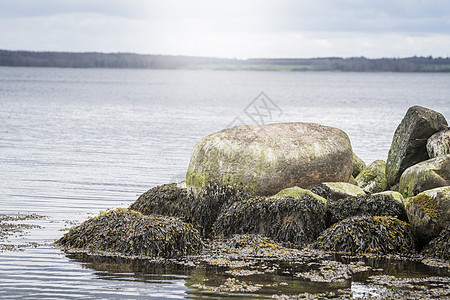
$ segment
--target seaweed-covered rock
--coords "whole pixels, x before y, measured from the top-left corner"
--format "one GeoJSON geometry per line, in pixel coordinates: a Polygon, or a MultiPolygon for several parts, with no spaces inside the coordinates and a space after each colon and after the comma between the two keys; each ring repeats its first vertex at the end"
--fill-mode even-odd
{"type": "Polygon", "coordinates": [[[420,243],[425,244],[438,235],[442,229],[450,225],[450,186],[425,191],[412,198],[408,199],[406,206],[406,209],[409,221],[420,243]]]}
{"type": "Polygon", "coordinates": [[[174,216],[186,218],[190,208],[193,198],[188,192],[186,188],[181,187],[175,183],[167,184],[155,187],[149,190],[140,196],[130,207],[131,210],[137,211],[145,215],[153,214],[158,215],[174,216]]]}
{"type": "Polygon", "coordinates": [[[354,153],[353,154],[352,162],[353,166],[353,170],[352,175],[355,179],[357,176],[366,166],[365,162],[354,153]]]}
{"type": "Polygon", "coordinates": [[[150,189],[139,197],[129,208],[147,215],[160,215],[180,217],[184,221],[193,224],[203,236],[208,237],[211,232],[212,226],[223,209],[224,209],[234,202],[249,198],[249,195],[234,187],[230,186],[208,185],[202,192],[195,195],[185,188],[175,184],[167,184],[150,189]]]}
{"type": "Polygon", "coordinates": [[[327,220],[327,227],[349,217],[364,215],[375,216],[390,216],[399,218],[401,220],[407,221],[406,211],[402,202],[400,202],[390,195],[359,195],[361,196],[343,198],[341,199],[328,201],[326,222],[327,220]]]}
{"type": "Polygon", "coordinates": [[[340,181],[347,182],[352,173],[352,148],[347,134],[339,129],[311,123],[281,123],[259,126],[239,126],[223,130],[203,138],[194,146],[186,176],[186,184],[196,190],[201,190],[209,184],[213,183],[236,186],[254,195],[266,196],[273,195],[285,188],[294,186],[305,187],[325,181],[340,181]]]}
{"type": "Polygon", "coordinates": [[[427,258],[436,258],[446,260],[450,260],[450,226],[448,226],[442,230],[439,236],[429,242],[422,250],[421,255],[427,258]]]}
{"type": "Polygon", "coordinates": [[[443,115],[435,111],[419,106],[414,106],[409,109],[396,130],[393,139],[389,152],[386,164],[386,174],[388,186],[394,186],[399,180],[401,175],[407,168],[416,164],[429,158],[426,147],[427,139],[435,133],[443,130],[447,128],[447,121],[443,115]]]}
{"type": "Polygon", "coordinates": [[[366,194],[361,188],[350,183],[340,182],[326,182],[308,187],[307,189],[311,191],[315,194],[320,196],[328,200],[335,200],[343,198],[357,196],[366,194]]]}
{"type": "Polygon", "coordinates": [[[432,158],[443,155],[450,154],[450,128],[447,129],[439,132],[432,135],[428,140],[426,146],[429,157],[432,158]]]}
{"type": "Polygon", "coordinates": [[[359,187],[361,187],[365,192],[370,193],[375,193],[384,191],[387,187],[387,182],[385,173],[386,163],[382,160],[376,160],[363,169],[355,179],[359,187]]]}
{"type": "Polygon", "coordinates": [[[325,230],[310,247],[316,249],[327,251],[344,252],[349,252],[355,254],[363,253],[388,254],[409,254],[414,252],[415,246],[411,230],[410,225],[393,217],[377,216],[358,216],[346,219],[325,230]]]}
{"type": "Polygon", "coordinates": [[[391,196],[392,198],[396,200],[404,206],[405,206],[405,200],[401,194],[399,192],[395,191],[385,191],[381,192],[372,194],[372,196],[385,195],[391,196]]]}
{"type": "Polygon", "coordinates": [[[202,247],[202,241],[198,232],[191,224],[185,223],[174,217],[152,216],[146,216],[138,212],[127,209],[118,209],[114,210],[110,210],[84,222],[80,225],[73,228],[55,243],[69,251],[83,251],[91,254],[108,256],[131,257],[156,257],[171,258],[199,253],[202,247]]]}
{"type": "Polygon", "coordinates": [[[422,162],[408,168],[401,176],[399,186],[399,192],[405,197],[409,197],[414,196],[424,191],[436,188],[450,185],[450,154],[446,155],[440,156],[422,162]]]}
{"type": "Polygon", "coordinates": [[[313,241],[325,227],[324,219],[326,208],[326,203],[308,194],[302,194],[298,197],[257,197],[246,200],[233,203],[228,209],[224,210],[217,220],[214,227],[214,233],[218,236],[230,236],[234,234],[260,234],[283,242],[287,242],[297,246],[302,246],[313,241]]]}
{"type": "Polygon", "coordinates": [[[215,184],[208,186],[199,194],[194,198],[188,214],[188,221],[197,226],[203,237],[204,236],[209,237],[212,231],[212,228],[218,217],[225,210],[233,203],[243,201],[250,198],[252,196],[233,186],[224,186],[215,184]]]}

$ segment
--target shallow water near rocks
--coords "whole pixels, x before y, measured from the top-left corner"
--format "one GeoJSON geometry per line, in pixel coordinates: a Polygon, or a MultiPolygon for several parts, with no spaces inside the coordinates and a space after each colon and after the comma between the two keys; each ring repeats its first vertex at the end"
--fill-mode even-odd
{"type": "Polygon", "coordinates": [[[252,102],[263,90],[281,110],[263,118],[264,123],[291,121],[314,122],[343,129],[350,137],[355,152],[367,163],[377,159],[385,159],[396,127],[410,106],[418,104],[437,110],[450,120],[450,74],[338,73],[186,71],[6,68],[1,67],[0,73],[0,214],[11,217],[36,214],[46,218],[8,221],[17,224],[29,224],[0,241],[7,249],[0,253],[0,299],[71,298],[95,299],[213,297],[239,297],[251,295],[270,298],[274,295],[297,295],[304,292],[348,295],[378,294],[385,288],[377,278],[368,281],[370,276],[387,275],[426,278],[433,276],[449,278],[448,269],[428,267],[418,262],[379,261],[367,264],[384,271],[366,271],[354,274],[343,282],[327,283],[310,281],[294,275],[307,270],[290,262],[269,262],[278,266],[272,273],[265,273],[273,267],[251,269],[265,274],[227,273],[231,269],[201,262],[196,266],[173,263],[130,262],[122,260],[66,255],[51,245],[71,227],[109,208],[128,207],[141,194],[154,186],[182,180],[189,161],[190,151],[198,139],[240,121],[249,124],[256,121],[244,112],[252,112],[252,102]],[[222,289],[255,286],[260,288],[252,293],[207,290],[222,285],[222,289]]]}

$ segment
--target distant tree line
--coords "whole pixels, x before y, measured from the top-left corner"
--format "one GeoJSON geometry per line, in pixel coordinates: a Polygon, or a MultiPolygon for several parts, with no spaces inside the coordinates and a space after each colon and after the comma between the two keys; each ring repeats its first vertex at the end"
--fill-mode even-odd
{"type": "Polygon", "coordinates": [[[179,69],[183,68],[190,69],[222,69],[273,70],[308,71],[342,71],[365,72],[385,71],[390,72],[450,72],[450,58],[419,57],[367,59],[363,57],[343,58],[335,57],[303,59],[250,59],[244,60],[186,56],[154,55],[145,55],[130,53],[94,53],[48,52],[18,51],[0,50],[0,66],[81,68],[127,68],[150,69],[179,69]]]}

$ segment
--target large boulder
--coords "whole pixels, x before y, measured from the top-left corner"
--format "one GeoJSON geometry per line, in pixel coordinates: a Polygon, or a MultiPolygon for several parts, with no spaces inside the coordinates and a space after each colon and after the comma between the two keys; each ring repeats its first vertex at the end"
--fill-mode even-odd
{"type": "Polygon", "coordinates": [[[75,252],[80,251],[95,255],[144,258],[149,257],[157,257],[172,258],[194,254],[198,254],[203,245],[199,232],[193,228],[192,224],[185,223],[174,217],[152,216],[146,216],[136,211],[125,209],[118,209],[108,211],[86,221],[80,225],[73,228],[55,243],[70,252],[75,252]]]}
{"type": "Polygon", "coordinates": [[[202,189],[209,184],[214,183],[237,186],[255,195],[273,195],[285,188],[296,186],[305,187],[325,181],[340,181],[347,182],[352,174],[352,148],[347,134],[339,129],[311,123],[280,123],[261,126],[239,126],[217,132],[202,139],[194,146],[186,176],[186,184],[196,190],[202,189]]]}
{"type": "Polygon", "coordinates": [[[450,154],[450,128],[447,129],[439,132],[432,135],[428,140],[426,146],[429,157],[432,158],[443,155],[450,154]]]}
{"type": "Polygon", "coordinates": [[[395,132],[386,163],[386,173],[388,186],[393,186],[398,182],[403,171],[409,167],[429,158],[427,153],[426,144],[429,137],[438,132],[447,128],[447,121],[443,115],[435,111],[419,106],[414,106],[409,108],[405,116],[397,128],[395,132]]]}
{"type": "Polygon", "coordinates": [[[401,176],[399,186],[399,191],[405,198],[408,197],[414,196],[426,190],[450,185],[450,153],[449,155],[441,156],[421,162],[407,169],[401,176]]]}
{"type": "Polygon", "coordinates": [[[425,191],[407,201],[406,208],[407,216],[420,243],[425,244],[439,235],[440,231],[447,226],[450,226],[450,186],[448,186],[425,191]]]}
{"type": "Polygon", "coordinates": [[[302,193],[300,190],[296,197],[286,196],[283,193],[277,196],[267,197],[256,197],[243,201],[235,202],[220,214],[214,226],[214,232],[216,236],[230,236],[236,234],[260,234],[282,242],[286,242],[297,247],[301,247],[315,240],[318,236],[325,228],[325,224],[326,200],[311,193],[302,193]]]}
{"type": "Polygon", "coordinates": [[[320,184],[319,184],[308,187],[308,189],[315,194],[320,196],[328,200],[336,200],[348,197],[353,197],[367,194],[362,189],[354,184],[343,182],[325,182],[320,184]]]}
{"type": "Polygon", "coordinates": [[[387,187],[387,182],[385,172],[386,167],[386,163],[382,160],[376,160],[363,169],[355,179],[359,187],[361,187],[365,192],[370,193],[375,193],[384,191],[387,187]]]}

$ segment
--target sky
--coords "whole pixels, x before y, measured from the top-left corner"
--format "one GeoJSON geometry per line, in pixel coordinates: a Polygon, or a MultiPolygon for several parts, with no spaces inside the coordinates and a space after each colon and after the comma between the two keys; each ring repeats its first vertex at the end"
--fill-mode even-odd
{"type": "Polygon", "coordinates": [[[276,58],[280,57],[297,58],[326,57],[357,57],[362,56],[370,58],[423,56],[446,57],[450,56],[450,0],[444,0],[239,0],[26,0],[0,0],[0,49],[16,50],[85,52],[129,52],[145,54],[187,55],[232,58],[276,58]]]}

